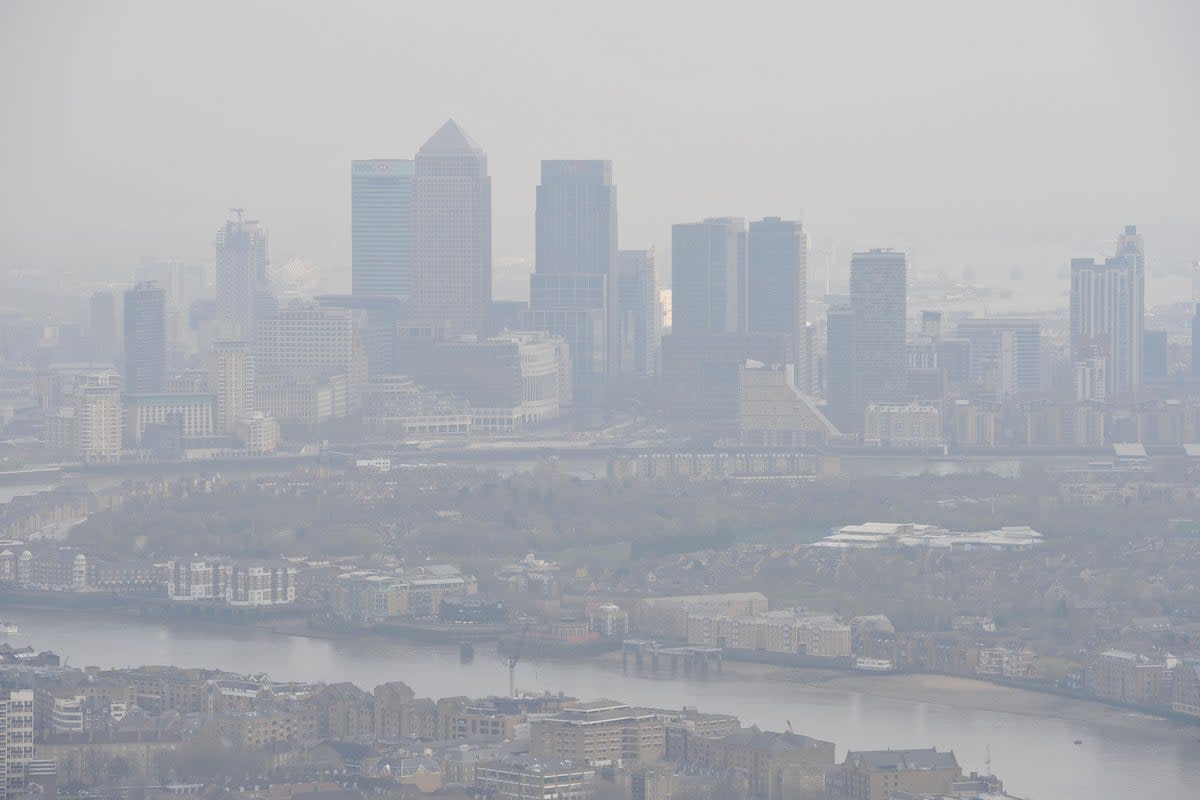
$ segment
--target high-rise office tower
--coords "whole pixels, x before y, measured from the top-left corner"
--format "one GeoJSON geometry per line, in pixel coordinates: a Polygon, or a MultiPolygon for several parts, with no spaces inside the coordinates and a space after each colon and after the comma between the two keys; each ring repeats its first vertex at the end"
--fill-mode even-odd
{"type": "Polygon", "coordinates": [[[747,319],[746,295],[747,241],[745,222],[742,218],[707,218],[701,222],[674,225],[672,231],[672,334],[711,333],[736,333],[746,331],[747,319]]]}
{"type": "Polygon", "coordinates": [[[356,374],[365,370],[365,357],[355,323],[355,313],[352,309],[308,307],[287,309],[260,324],[260,334],[253,347],[255,368],[267,371],[290,371],[317,374],[356,374]]]}
{"type": "Polygon", "coordinates": [[[1191,374],[1194,376],[1200,376],[1200,302],[1195,307],[1193,316],[1191,322],[1191,374]]]}
{"type": "Polygon", "coordinates": [[[655,252],[652,248],[648,250],[623,250],[619,252],[617,286],[618,332],[621,372],[645,375],[660,375],[661,327],[661,309],[656,277],[655,252]]]}
{"type": "Polygon", "coordinates": [[[249,417],[254,411],[253,391],[254,387],[253,364],[249,343],[243,341],[233,341],[223,340],[214,343],[210,352],[208,362],[208,390],[215,398],[215,429],[218,433],[227,434],[233,433],[240,421],[249,417]]]}
{"type": "Polygon", "coordinates": [[[1035,319],[1001,318],[966,318],[959,321],[956,331],[956,338],[970,342],[970,379],[981,384],[988,384],[992,392],[1004,399],[1017,392],[1036,391],[1041,388],[1042,375],[1041,360],[1041,323],[1035,319]]]}
{"type": "Polygon", "coordinates": [[[149,393],[165,391],[167,366],[166,357],[166,319],[164,290],[155,283],[139,283],[124,293],[124,330],[125,378],[124,387],[126,393],[149,393]]]}
{"type": "Polygon", "coordinates": [[[206,294],[204,271],[202,267],[190,267],[175,259],[152,258],[143,260],[135,272],[136,282],[155,282],[165,291],[168,343],[172,348],[183,349],[191,347],[188,314],[192,302],[206,294]]]}
{"type": "Polygon", "coordinates": [[[112,292],[99,291],[92,295],[89,305],[89,332],[91,340],[92,359],[102,362],[114,362],[118,352],[118,330],[116,298],[112,292]]]}
{"type": "Polygon", "coordinates": [[[272,302],[267,271],[267,236],[265,228],[258,221],[242,219],[242,209],[234,209],[237,218],[228,222],[216,233],[216,304],[219,335],[223,338],[252,340],[256,333],[256,325],[259,318],[270,314],[272,302]]]}
{"type": "MultiPolygon", "coordinates": [[[[1096,363],[1103,363],[1104,398],[1108,399],[1129,393],[1142,384],[1144,347],[1144,254],[1142,240],[1135,227],[1128,226],[1119,241],[1116,254],[1102,262],[1087,258],[1071,259],[1071,356],[1074,364],[1092,364],[1089,374],[1097,374],[1096,363]]],[[[1094,380],[1089,380],[1088,395],[1093,398],[1099,396],[1094,380]]]]}
{"type": "Polygon", "coordinates": [[[941,338],[942,328],[942,311],[924,310],[921,313],[921,326],[920,331],[922,336],[935,342],[941,338]]]}
{"type": "Polygon", "coordinates": [[[859,430],[862,424],[862,414],[855,396],[855,313],[848,305],[829,308],[827,315],[826,348],[824,375],[826,406],[825,415],[842,432],[853,432],[859,430]]]}
{"type": "Polygon", "coordinates": [[[371,295],[406,296],[412,289],[413,227],[413,186],[415,167],[413,160],[377,159],[352,161],[351,168],[352,246],[352,293],[357,296],[371,295]]]}
{"type": "Polygon", "coordinates": [[[1164,330],[1146,330],[1144,334],[1143,377],[1145,381],[1160,380],[1167,378],[1169,371],[1169,347],[1168,332],[1164,330]]]}
{"type": "MultiPolygon", "coordinates": [[[[287,309],[259,323],[259,336],[253,345],[255,385],[268,382],[276,376],[316,378],[344,377],[348,389],[346,408],[352,412],[360,406],[362,388],[367,377],[367,361],[355,317],[356,312],[350,309],[308,307],[287,309]]],[[[263,411],[261,398],[255,388],[255,400],[263,411]]]]}
{"type": "Polygon", "coordinates": [[[855,318],[855,396],[857,407],[861,409],[872,403],[900,402],[907,399],[906,374],[906,316],[907,264],[905,254],[888,249],[874,249],[853,254],[850,273],[850,296],[855,318]]]}
{"type": "Polygon", "coordinates": [[[394,372],[394,352],[397,323],[408,320],[408,303],[406,298],[393,295],[319,295],[312,299],[318,307],[348,309],[355,312],[355,319],[366,356],[370,374],[384,374],[394,372]]]}
{"type": "Polygon", "coordinates": [[[541,164],[541,182],[536,191],[536,269],[539,274],[591,274],[610,275],[614,272],[617,255],[617,193],[612,181],[612,162],[604,160],[543,160],[541,164]]]}
{"type": "Polygon", "coordinates": [[[1143,236],[1138,233],[1136,225],[1126,225],[1118,240],[1114,258],[1126,264],[1133,274],[1132,283],[1131,327],[1132,341],[1131,349],[1133,356],[1131,371],[1134,386],[1138,386],[1145,371],[1143,366],[1145,319],[1145,252],[1143,236]]]}
{"type": "Polygon", "coordinates": [[[541,163],[541,182],[536,191],[536,268],[531,280],[530,307],[524,318],[525,326],[563,337],[570,349],[577,393],[584,399],[603,375],[620,371],[616,291],[617,253],[617,195],[611,179],[611,162],[600,160],[548,160],[541,163]]]}
{"type": "Polygon", "coordinates": [[[452,333],[481,335],[485,332],[491,295],[492,262],[491,251],[491,187],[486,154],[454,121],[450,119],[421,148],[416,155],[413,188],[415,236],[413,257],[412,312],[418,320],[444,326],[452,333]]]}
{"type": "Polygon", "coordinates": [[[787,333],[792,336],[795,387],[806,393],[811,390],[811,377],[808,372],[806,325],[807,285],[806,281],[807,239],[800,222],[769,217],[749,224],[747,275],[746,282],[747,328],[751,332],[787,333]]]}

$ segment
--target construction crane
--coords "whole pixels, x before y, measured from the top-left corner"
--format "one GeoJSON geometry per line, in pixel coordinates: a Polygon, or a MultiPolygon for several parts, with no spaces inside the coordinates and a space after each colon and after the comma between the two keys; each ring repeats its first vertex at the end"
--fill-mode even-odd
{"type": "Polygon", "coordinates": [[[513,652],[506,658],[506,662],[509,673],[509,697],[516,697],[515,676],[515,669],[522,655],[526,641],[529,629],[528,622],[523,628],[521,633],[514,646],[513,652]]]}

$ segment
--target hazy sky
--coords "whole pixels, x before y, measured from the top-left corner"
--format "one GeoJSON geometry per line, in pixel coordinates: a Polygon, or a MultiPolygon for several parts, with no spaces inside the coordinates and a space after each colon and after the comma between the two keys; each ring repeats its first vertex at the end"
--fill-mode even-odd
{"type": "Polygon", "coordinates": [[[712,215],[800,216],[810,229],[816,266],[828,250],[841,270],[850,250],[889,245],[908,249],[922,275],[972,265],[982,277],[1019,267],[1028,275],[1052,276],[1070,255],[1100,254],[1126,221],[1144,227],[1152,268],[1177,268],[1200,255],[1200,47],[1200,4],[1193,0],[1115,1],[674,3],[642,2],[62,2],[5,0],[0,6],[0,268],[62,269],[125,279],[141,256],[175,256],[199,263],[211,260],[212,237],[229,206],[243,206],[270,227],[272,258],[305,257],[349,285],[348,161],[358,157],[407,157],[450,115],[459,121],[488,151],[494,190],[495,258],[532,257],[537,166],[542,158],[610,158],[620,190],[621,247],[669,246],[669,224],[712,215]]]}

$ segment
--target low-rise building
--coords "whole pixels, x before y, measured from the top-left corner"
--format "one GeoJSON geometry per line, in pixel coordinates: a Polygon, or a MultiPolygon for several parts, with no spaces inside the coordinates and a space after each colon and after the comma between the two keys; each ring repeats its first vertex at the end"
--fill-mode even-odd
{"type": "Polygon", "coordinates": [[[941,412],[936,405],[918,403],[896,404],[880,404],[874,403],[867,406],[864,417],[863,440],[864,445],[903,448],[925,448],[940,447],[943,442],[941,431],[941,412]]]}
{"type": "Polygon", "coordinates": [[[835,746],[833,742],[822,741],[789,732],[780,733],[765,731],[752,727],[720,736],[698,737],[691,742],[688,763],[709,768],[736,772],[747,776],[753,796],[775,800],[782,800],[785,768],[800,765],[811,766],[815,773],[821,774],[835,763],[835,746]]]}
{"type": "Polygon", "coordinates": [[[333,609],[338,616],[366,621],[375,621],[400,616],[433,617],[439,614],[443,601],[452,599],[459,600],[476,595],[478,588],[475,576],[462,574],[454,567],[433,565],[401,575],[381,571],[363,570],[338,575],[334,582],[333,609]]]}
{"type": "Polygon", "coordinates": [[[323,376],[318,375],[271,372],[264,372],[255,374],[255,404],[258,411],[281,422],[312,426],[330,419],[348,416],[352,410],[352,400],[350,375],[342,374],[323,376]]]}
{"type": "Polygon", "coordinates": [[[738,417],[740,440],[744,446],[785,449],[822,445],[831,439],[839,436],[839,432],[817,407],[814,402],[795,387],[793,366],[769,366],[753,361],[748,361],[739,369],[738,398],[738,417]]]}
{"type": "Polygon", "coordinates": [[[487,700],[473,701],[463,698],[450,698],[438,702],[439,726],[442,740],[466,739],[480,737],[498,737],[509,740],[516,738],[517,728],[526,721],[526,715],[518,709],[504,709],[487,700]]]}
{"type": "Polygon", "coordinates": [[[936,550],[967,551],[977,550],[1020,551],[1032,550],[1043,542],[1042,534],[1027,526],[1006,526],[995,530],[967,532],[950,531],[932,524],[868,522],[843,526],[812,545],[813,547],[847,549],[890,549],[923,548],[936,550]]]}
{"type": "Polygon", "coordinates": [[[629,614],[614,603],[590,604],[586,610],[589,630],[607,637],[623,637],[630,631],[629,614]]]}
{"type": "Polygon", "coordinates": [[[532,755],[539,758],[569,760],[594,766],[660,760],[665,752],[665,725],[659,714],[612,701],[599,700],[567,708],[552,716],[533,720],[530,725],[532,755]]]}
{"type": "Polygon", "coordinates": [[[256,749],[278,742],[294,743],[315,740],[319,734],[319,716],[315,708],[305,707],[293,711],[264,708],[246,711],[233,711],[215,717],[220,735],[228,738],[240,747],[256,749]]]}
{"type": "Polygon", "coordinates": [[[1026,678],[1032,676],[1034,667],[1037,657],[1033,651],[1027,648],[1017,648],[995,647],[980,650],[978,665],[976,670],[978,674],[992,676],[1016,678],[1026,678]]]}
{"type": "Polygon", "coordinates": [[[941,752],[931,748],[915,750],[849,751],[842,765],[828,774],[826,781],[827,794],[834,800],[886,800],[901,792],[916,794],[948,795],[952,793],[954,781],[963,775],[953,751],[941,752]]]}
{"type": "Polygon", "coordinates": [[[282,605],[295,602],[297,568],[284,562],[238,562],[225,558],[193,558],[189,559],[170,559],[166,565],[167,596],[172,600],[211,601],[253,606],[282,605]]]}
{"type": "Polygon", "coordinates": [[[372,376],[366,385],[363,396],[363,422],[371,432],[398,435],[445,434],[465,434],[471,432],[472,412],[470,403],[461,397],[419,385],[408,375],[383,374],[372,376]]]}
{"type": "Polygon", "coordinates": [[[512,756],[490,764],[481,764],[475,768],[474,785],[498,800],[543,800],[553,798],[560,800],[591,800],[594,796],[595,770],[581,762],[558,760],[547,760],[524,756],[512,756]]]}
{"type": "Polygon", "coordinates": [[[397,366],[423,386],[464,399],[470,404],[471,429],[475,431],[509,431],[558,417],[571,402],[571,356],[563,339],[538,332],[507,332],[488,339],[444,339],[423,335],[422,325],[402,330],[397,340],[397,366]]]}
{"type": "Polygon", "coordinates": [[[1172,670],[1172,693],[1171,708],[1175,713],[1182,714],[1200,719],[1200,660],[1185,659],[1172,670]]]}
{"type": "Polygon", "coordinates": [[[753,616],[728,617],[724,616],[692,615],[688,616],[688,643],[713,647],[808,655],[821,658],[848,658],[852,651],[852,628],[831,615],[809,613],[802,610],[789,609],[767,612],[753,616]]]}
{"type": "Polygon", "coordinates": [[[1164,662],[1141,654],[1117,650],[1109,650],[1100,654],[1092,665],[1091,680],[1092,691],[1099,698],[1120,703],[1143,704],[1155,702],[1159,697],[1166,669],[1164,662]]]}
{"type": "Polygon", "coordinates": [[[153,775],[153,771],[165,754],[173,752],[181,746],[182,740],[178,732],[146,732],[139,729],[92,734],[54,734],[38,740],[37,747],[38,758],[54,762],[58,783],[63,784],[79,783],[87,786],[112,763],[120,761],[127,769],[126,779],[132,781],[145,781],[153,775]]]}
{"type": "Polygon", "coordinates": [[[184,439],[212,437],[215,429],[215,397],[210,394],[190,394],[156,393],[152,394],[131,394],[125,396],[126,417],[125,434],[130,445],[136,448],[142,447],[147,427],[161,425],[177,425],[184,439]]]}
{"type": "Polygon", "coordinates": [[[639,601],[635,608],[635,627],[643,633],[666,636],[684,640],[688,635],[688,616],[737,617],[752,616],[768,611],[768,600],[762,593],[756,592],[735,593],[648,598],[639,601]]]}
{"type": "Polygon", "coordinates": [[[238,419],[233,426],[234,435],[248,453],[252,455],[265,455],[275,453],[278,448],[280,437],[280,426],[277,420],[261,412],[255,412],[243,418],[238,419]]]}

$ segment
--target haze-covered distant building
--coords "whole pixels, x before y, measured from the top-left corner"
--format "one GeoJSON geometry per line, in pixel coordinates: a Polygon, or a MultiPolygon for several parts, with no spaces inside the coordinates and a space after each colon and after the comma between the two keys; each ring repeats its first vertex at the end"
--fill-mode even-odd
{"type": "Polygon", "coordinates": [[[258,409],[285,421],[289,418],[264,407],[264,398],[259,393],[259,388],[272,390],[280,398],[307,387],[317,388],[328,380],[332,403],[331,414],[336,418],[357,410],[361,401],[361,391],[367,374],[365,353],[359,340],[353,310],[338,308],[305,307],[288,309],[261,322],[253,350],[256,379],[255,398],[258,409]],[[344,383],[347,393],[344,405],[336,396],[344,383]],[[282,381],[272,376],[285,376],[282,381]]]}
{"type": "Polygon", "coordinates": [[[1196,304],[1191,321],[1191,374],[1194,376],[1200,376],[1200,304],[1196,304]]]}
{"type": "Polygon", "coordinates": [[[217,233],[215,246],[216,258],[216,309],[219,337],[224,338],[252,340],[256,333],[258,320],[274,311],[274,299],[270,292],[267,270],[267,232],[259,221],[242,219],[242,210],[235,209],[237,219],[228,221],[217,233]]]}
{"type": "Polygon", "coordinates": [[[124,306],[125,392],[132,393],[161,392],[165,389],[167,365],[166,354],[167,344],[165,306],[165,292],[155,283],[141,283],[124,293],[124,306]]]}
{"type": "Polygon", "coordinates": [[[111,363],[115,361],[118,350],[118,321],[116,299],[113,293],[108,291],[100,291],[93,294],[89,303],[89,317],[88,332],[91,339],[91,356],[102,363],[111,363]]]}
{"type": "Polygon", "coordinates": [[[805,393],[811,391],[811,378],[808,372],[808,353],[806,331],[807,277],[807,238],[800,223],[775,217],[750,222],[747,252],[747,329],[751,332],[787,333],[792,336],[792,350],[796,387],[805,393]]]}
{"type": "Polygon", "coordinates": [[[907,261],[904,253],[888,249],[876,249],[853,254],[850,271],[850,292],[854,321],[855,398],[857,406],[864,407],[873,403],[893,403],[906,401],[906,321],[907,261]]]}
{"type": "Polygon", "coordinates": [[[675,224],[672,230],[672,334],[701,334],[738,333],[747,331],[746,284],[747,258],[747,237],[744,219],[731,217],[709,218],[697,223],[675,224]]]}
{"type": "Polygon", "coordinates": [[[406,296],[412,290],[413,272],[414,224],[413,191],[415,165],[412,160],[390,159],[354,160],[351,166],[352,292],[356,296],[382,295],[387,296],[406,296]]]}
{"type": "Polygon", "coordinates": [[[47,426],[54,427],[53,419],[61,425],[60,442],[50,442],[73,450],[84,463],[114,461],[120,456],[123,440],[124,406],[115,373],[96,373],[75,387],[67,405],[52,417],[47,417],[47,426]]]}
{"type": "Polygon", "coordinates": [[[173,426],[182,438],[195,439],[213,436],[214,430],[214,398],[211,394],[139,393],[125,396],[126,417],[125,432],[127,442],[134,447],[144,446],[147,430],[154,426],[173,426]]]}
{"type": "Polygon", "coordinates": [[[656,276],[655,249],[619,251],[617,274],[618,339],[619,361],[621,373],[643,375],[659,375],[661,370],[662,313],[656,276]]]}
{"type": "Polygon", "coordinates": [[[1143,341],[1143,380],[1163,380],[1168,376],[1169,366],[1169,347],[1168,332],[1164,330],[1145,330],[1143,341]]]}
{"type": "Polygon", "coordinates": [[[970,342],[970,378],[985,392],[1002,400],[1018,392],[1038,391],[1041,387],[1041,323],[1036,319],[990,318],[965,318],[958,322],[956,338],[970,342]]]}
{"type": "Polygon", "coordinates": [[[1127,394],[1142,384],[1144,348],[1144,246],[1135,226],[1127,226],[1118,243],[1115,255],[1101,262],[1088,258],[1071,259],[1070,347],[1076,378],[1076,396],[1080,399],[1109,399],[1127,394]],[[1103,396],[1096,384],[1098,376],[1103,378],[1103,396]]]}
{"type": "Polygon", "coordinates": [[[685,334],[673,333],[663,339],[663,378],[658,396],[664,412],[674,425],[733,435],[737,433],[739,371],[748,359],[766,364],[781,365],[791,363],[791,338],[788,334],[750,333],[685,334]]]}
{"type": "Polygon", "coordinates": [[[571,402],[571,369],[568,349],[562,339],[539,332],[509,332],[484,340],[470,338],[440,338],[423,334],[420,325],[403,329],[397,345],[397,372],[411,376],[420,385],[464,399],[471,405],[471,430],[509,431],[558,417],[571,402]]]}
{"type": "Polygon", "coordinates": [[[541,163],[541,183],[537,188],[536,237],[536,271],[531,277],[530,305],[522,326],[530,330],[543,330],[564,339],[570,348],[577,392],[587,392],[606,374],[619,372],[617,281],[617,193],[611,177],[611,162],[602,160],[548,160],[541,163]]]}
{"type": "Polygon", "coordinates": [[[248,341],[219,341],[214,343],[209,355],[207,377],[208,391],[215,397],[215,429],[217,433],[226,434],[233,433],[239,421],[249,416],[254,410],[254,373],[252,355],[248,341]]]}
{"type": "Polygon", "coordinates": [[[940,446],[943,441],[940,409],[934,404],[911,402],[907,403],[871,403],[866,406],[863,425],[863,441],[864,445],[903,448],[927,448],[940,446]]]}
{"type": "Polygon", "coordinates": [[[856,361],[855,356],[855,317],[853,309],[848,306],[839,306],[828,309],[826,321],[826,353],[824,374],[826,403],[825,414],[838,429],[844,432],[855,432],[861,430],[862,414],[857,401],[855,390],[856,361]]]}
{"type": "Polygon", "coordinates": [[[827,796],[833,800],[889,800],[903,792],[911,796],[947,796],[951,794],[955,780],[963,775],[953,752],[939,752],[931,748],[922,750],[851,751],[847,753],[844,763],[827,775],[826,784],[827,796]]]}
{"type": "Polygon", "coordinates": [[[470,403],[461,397],[421,385],[408,375],[380,374],[373,375],[365,386],[363,398],[363,422],[369,431],[394,435],[465,434],[471,431],[472,411],[470,403]]]}
{"type": "Polygon", "coordinates": [[[453,120],[449,120],[420,148],[415,159],[413,193],[415,229],[412,290],[413,314],[418,320],[444,326],[457,335],[469,334],[482,335],[486,332],[492,288],[491,214],[491,187],[486,154],[453,120]]]}
{"type": "Polygon", "coordinates": [[[796,388],[791,366],[770,366],[749,360],[739,371],[739,406],[738,415],[741,443],[745,446],[784,449],[823,445],[840,433],[806,395],[796,388]]]}

